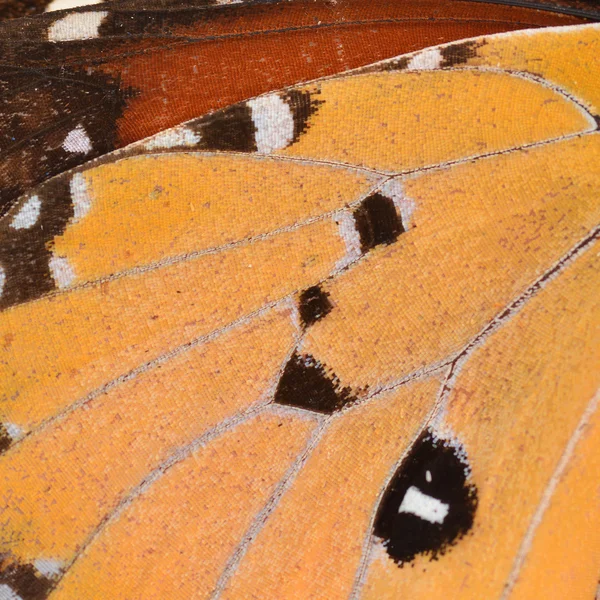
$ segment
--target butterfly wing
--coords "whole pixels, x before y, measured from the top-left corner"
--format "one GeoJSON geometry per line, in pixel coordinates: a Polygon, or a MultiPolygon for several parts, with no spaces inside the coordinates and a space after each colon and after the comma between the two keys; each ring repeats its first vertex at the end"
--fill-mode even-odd
{"type": "Polygon", "coordinates": [[[245,3],[201,2],[172,4],[145,2],[112,2],[0,24],[2,100],[6,117],[0,128],[3,139],[1,168],[0,215],[29,187],[86,161],[210,111],[274,89],[333,74],[446,41],[507,30],[582,22],[582,18],[496,5],[490,15],[490,7],[477,3],[467,4],[448,1],[432,3],[349,0],[333,3],[323,0],[245,3]]]}
{"type": "MultiPolygon", "coordinates": [[[[335,598],[412,596],[474,598],[527,594],[540,583],[544,542],[569,506],[566,480],[597,519],[590,482],[598,385],[597,205],[599,143],[590,72],[579,87],[544,68],[548,32],[475,40],[467,57],[477,65],[432,65],[432,56],[458,55],[457,45],[399,59],[399,70],[386,66],[264,96],[210,115],[34,190],[7,215],[6,228],[29,246],[36,226],[53,185],[63,188],[63,224],[42,241],[48,270],[53,256],[65,258],[74,277],[65,284],[60,269],[34,297],[4,310],[0,318],[5,343],[2,364],[12,388],[4,403],[6,451],[0,461],[3,494],[3,584],[26,599],[36,585],[52,598],[113,597],[335,598]],[[482,58],[478,48],[506,47],[507,40],[538,67],[535,75],[482,58]],[[193,179],[212,199],[195,226],[193,179]],[[213,147],[225,129],[238,148],[213,147]],[[175,160],[187,175],[182,183],[168,170],[175,160]],[[147,161],[156,161],[162,182],[151,180],[147,161]],[[232,210],[239,210],[228,236],[221,232],[232,210]],[[229,182],[214,193],[210,176],[229,182]],[[253,216],[255,202],[264,208],[264,221],[253,216]],[[141,253],[120,251],[123,238],[141,253]],[[513,102],[521,108],[518,118],[505,108],[513,102]],[[157,243],[143,246],[149,231],[157,243]]],[[[560,72],[593,62],[598,26],[567,30],[579,52],[565,54],[560,72]]],[[[555,580],[577,572],[580,593],[595,588],[597,574],[592,560],[556,562],[555,580]]],[[[574,537],[588,523],[574,516],[574,537]]],[[[594,557],[596,538],[585,546],[594,557]]]]}

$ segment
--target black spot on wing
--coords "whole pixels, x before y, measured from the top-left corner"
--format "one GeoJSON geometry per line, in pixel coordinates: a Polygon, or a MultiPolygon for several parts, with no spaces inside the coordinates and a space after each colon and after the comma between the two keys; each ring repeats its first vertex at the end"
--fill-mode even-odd
{"type": "Polygon", "coordinates": [[[319,413],[332,414],[355,401],[350,389],[341,387],[338,378],[333,374],[329,374],[325,366],[311,356],[294,353],[288,362],[281,377],[275,394],[274,401],[282,405],[292,406],[319,413]]]}
{"type": "Polygon", "coordinates": [[[318,99],[318,90],[309,91],[305,90],[291,90],[283,96],[283,100],[289,105],[293,115],[294,123],[294,131],[292,141],[290,145],[296,142],[304,132],[308,131],[310,118],[317,112],[319,105],[324,102],[318,99]]]}
{"type": "Polygon", "coordinates": [[[53,238],[62,234],[68,222],[73,216],[73,208],[69,185],[70,178],[61,177],[51,181],[44,185],[38,196],[41,201],[40,215],[36,223],[28,229],[15,229],[8,225],[2,230],[2,240],[0,244],[0,265],[4,271],[5,281],[0,299],[0,309],[35,299],[55,289],[55,283],[50,271],[51,245],[53,238]]]}
{"type": "Polygon", "coordinates": [[[199,133],[201,137],[201,147],[206,149],[224,151],[255,152],[257,148],[255,136],[256,131],[249,105],[245,102],[236,104],[218,111],[207,117],[189,125],[190,129],[199,133]]]}
{"type": "Polygon", "coordinates": [[[35,569],[33,565],[18,563],[12,560],[8,556],[0,557],[0,584],[6,585],[19,597],[23,600],[45,600],[49,595],[55,585],[53,580],[43,576],[35,569]]]}
{"type": "Polygon", "coordinates": [[[468,61],[476,56],[478,48],[480,48],[485,42],[468,41],[450,45],[440,49],[442,60],[440,63],[440,68],[446,68],[467,63],[468,61]]]}
{"type": "Polygon", "coordinates": [[[415,443],[410,453],[402,463],[385,490],[374,523],[374,535],[381,539],[388,554],[399,565],[412,560],[418,554],[429,554],[433,560],[446,552],[448,548],[468,532],[472,526],[477,505],[477,492],[475,486],[467,483],[468,467],[457,448],[425,431],[415,443]],[[406,505],[400,510],[408,493],[413,497],[421,493],[446,506],[447,514],[437,523],[410,511],[406,505]]]}
{"type": "Polygon", "coordinates": [[[379,193],[375,193],[365,199],[353,213],[360,238],[363,254],[376,246],[383,244],[392,244],[405,229],[398,214],[393,200],[379,193]]]}
{"type": "Polygon", "coordinates": [[[12,438],[8,432],[5,426],[0,423],[0,454],[6,451],[12,444],[12,438]]]}
{"type": "Polygon", "coordinates": [[[305,326],[310,326],[318,320],[326,316],[332,310],[333,306],[329,298],[329,294],[322,290],[320,286],[312,286],[301,293],[299,300],[299,310],[302,321],[305,326]]]}

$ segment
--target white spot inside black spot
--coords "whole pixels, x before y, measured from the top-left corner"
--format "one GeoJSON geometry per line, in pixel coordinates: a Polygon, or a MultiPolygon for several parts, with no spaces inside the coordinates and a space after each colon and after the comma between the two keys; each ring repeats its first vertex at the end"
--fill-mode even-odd
{"type": "Polygon", "coordinates": [[[399,508],[399,512],[409,513],[432,523],[443,523],[448,513],[449,508],[448,504],[442,502],[437,499],[423,493],[414,486],[410,486],[405,495],[399,508]]]}
{"type": "Polygon", "coordinates": [[[20,230],[21,229],[28,229],[34,226],[38,221],[41,211],[41,200],[36,194],[27,199],[12,220],[10,226],[14,229],[20,230]]]}
{"type": "Polygon", "coordinates": [[[87,154],[92,151],[93,147],[90,139],[85,129],[82,125],[78,125],[75,129],[71,130],[64,139],[62,146],[65,151],[76,154],[87,154]]]}
{"type": "Polygon", "coordinates": [[[426,431],[417,441],[388,484],[381,501],[374,524],[374,533],[382,542],[389,556],[399,565],[412,560],[418,554],[428,554],[433,559],[444,553],[472,528],[477,502],[477,492],[474,485],[467,483],[469,469],[464,459],[464,450],[455,443],[450,444],[426,431]]]}

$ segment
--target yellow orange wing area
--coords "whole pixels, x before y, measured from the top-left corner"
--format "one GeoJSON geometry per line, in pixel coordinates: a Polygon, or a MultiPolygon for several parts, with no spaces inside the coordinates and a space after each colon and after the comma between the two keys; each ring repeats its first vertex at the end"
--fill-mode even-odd
{"type": "MultiPolygon", "coordinates": [[[[393,69],[424,70],[444,69],[451,65],[458,69],[472,67],[519,73],[542,79],[570,94],[596,116],[600,110],[600,94],[597,84],[597,62],[594,58],[600,49],[600,43],[597,24],[581,27],[560,27],[535,31],[530,30],[471,39],[425,50],[360,69],[361,72],[393,69]]],[[[521,110],[516,103],[512,108],[521,110]]]]}
{"type": "MultiPolygon", "coordinates": [[[[180,128],[160,143],[150,142],[61,177],[29,193],[0,224],[4,244],[31,243],[41,275],[25,279],[27,263],[20,254],[0,264],[5,308],[0,315],[0,411],[6,450],[0,458],[0,544],[3,584],[17,590],[27,574],[53,598],[433,598],[535,598],[541,588],[546,598],[590,597],[597,582],[598,538],[584,535],[600,514],[594,485],[600,322],[598,246],[600,137],[595,120],[598,26],[487,37],[459,50],[432,49],[396,61],[394,68],[344,76],[256,99],[235,109],[255,130],[238,153],[209,145],[227,110],[180,128]],[[390,484],[425,429],[454,446],[478,501],[471,528],[440,552],[418,552],[403,564],[375,531],[390,484]],[[558,551],[562,530],[587,554],[584,561],[558,551]],[[553,52],[560,38],[572,51],[553,52]],[[316,371],[323,387],[311,388],[316,371]],[[336,399],[324,404],[318,390],[336,399]],[[286,383],[300,369],[305,378],[286,383]]],[[[399,506],[434,523],[445,519],[430,507],[399,506]]]]}

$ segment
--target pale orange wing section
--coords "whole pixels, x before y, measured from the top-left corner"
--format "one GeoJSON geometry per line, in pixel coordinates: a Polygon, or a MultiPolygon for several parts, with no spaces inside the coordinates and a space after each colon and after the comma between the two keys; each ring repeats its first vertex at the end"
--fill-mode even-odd
{"type": "MultiPolygon", "coordinates": [[[[517,304],[495,331],[475,345],[455,366],[453,375],[446,383],[449,393],[433,424],[444,438],[458,440],[467,455],[471,472],[470,479],[477,488],[478,504],[472,529],[435,562],[428,556],[417,556],[409,567],[400,568],[376,543],[360,597],[371,599],[389,599],[407,596],[415,599],[436,597],[443,589],[448,598],[465,599],[500,598],[512,576],[513,565],[548,490],[553,491],[555,474],[563,453],[574,436],[580,435],[580,419],[585,416],[583,427],[595,415],[600,377],[596,366],[600,363],[599,333],[600,313],[598,290],[600,262],[597,244],[589,245],[580,257],[555,279],[549,276],[542,289],[520,309],[517,304]]],[[[597,582],[597,564],[593,559],[594,537],[584,546],[593,554],[578,565],[579,580],[572,583],[568,597],[584,597],[585,590],[593,590],[597,582]]],[[[592,496],[580,504],[583,511],[590,505],[597,507],[597,499],[592,496]]],[[[547,598],[559,598],[558,591],[549,586],[547,598]]],[[[556,550],[540,548],[549,561],[556,550]]],[[[568,554],[572,551],[561,540],[560,547],[568,554]]],[[[597,484],[588,480],[588,490],[593,491],[597,484]]],[[[578,487],[570,498],[578,503],[578,487]]],[[[572,522],[576,528],[583,514],[572,522]]],[[[560,493],[553,502],[561,503],[560,493]]],[[[572,564],[569,557],[564,565],[572,564]]]]}

